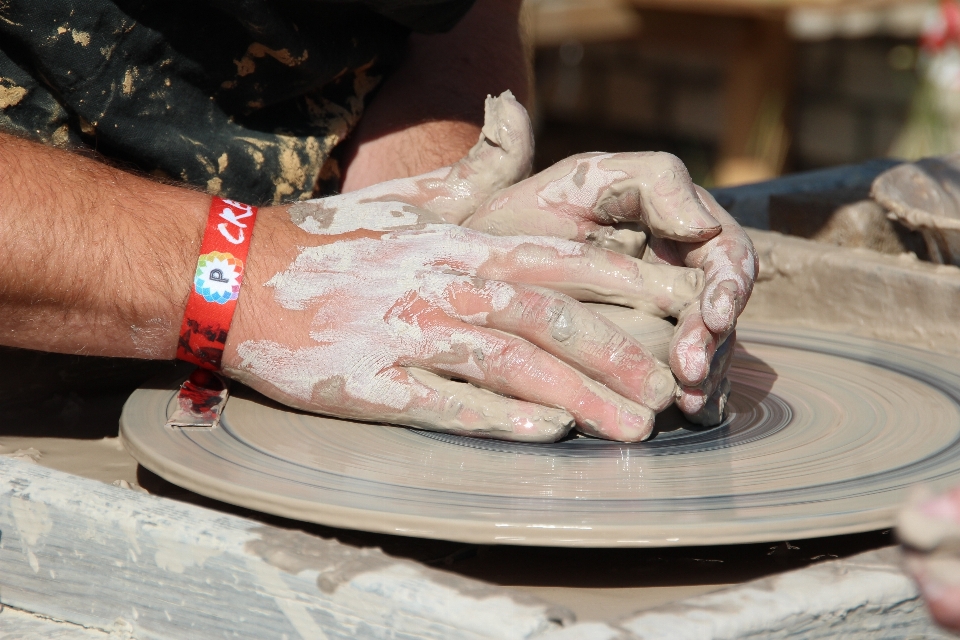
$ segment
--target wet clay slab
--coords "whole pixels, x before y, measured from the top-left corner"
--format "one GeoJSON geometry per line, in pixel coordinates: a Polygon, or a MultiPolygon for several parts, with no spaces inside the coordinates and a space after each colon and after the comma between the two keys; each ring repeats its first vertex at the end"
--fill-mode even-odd
{"type": "Polygon", "coordinates": [[[722,427],[696,431],[677,417],[661,416],[657,438],[647,443],[626,444],[579,438],[549,445],[511,443],[344,421],[290,411],[242,388],[228,401],[222,427],[208,431],[164,428],[174,397],[177,380],[134,392],[124,409],[120,431],[126,446],[141,464],[178,485],[224,501],[296,519],[377,532],[472,542],[560,546],[673,546],[795,539],[889,528],[909,486],[921,482],[943,487],[960,480],[960,364],[953,358],[891,344],[814,331],[748,324],[739,331],[741,345],[731,372],[733,387],[730,417],[722,427]]]}

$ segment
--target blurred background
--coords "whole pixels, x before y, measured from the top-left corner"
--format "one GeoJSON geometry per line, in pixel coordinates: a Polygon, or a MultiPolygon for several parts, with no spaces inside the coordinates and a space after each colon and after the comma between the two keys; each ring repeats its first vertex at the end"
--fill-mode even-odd
{"type": "Polygon", "coordinates": [[[789,173],[891,156],[908,159],[960,150],[960,2],[937,2],[922,0],[527,0],[523,20],[533,51],[536,85],[533,114],[537,133],[537,167],[542,168],[573,153],[585,151],[665,150],[677,154],[688,166],[695,181],[709,187],[750,183],[789,173]]]}

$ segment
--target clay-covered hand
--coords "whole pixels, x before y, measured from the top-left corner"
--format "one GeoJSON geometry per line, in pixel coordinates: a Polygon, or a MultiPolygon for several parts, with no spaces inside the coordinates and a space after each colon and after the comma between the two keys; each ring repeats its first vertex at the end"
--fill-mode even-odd
{"type": "Polygon", "coordinates": [[[440,215],[451,207],[428,177],[395,181],[344,195],[262,211],[253,243],[243,292],[224,355],[226,373],[280,401],[305,410],[348,418],[395,423],[428,429],[529,441],[551,441],[563,436],[575,423],[586,434],[632,442],[649,437],[656,414],[676,398],[674,377],[640,343],[575,300],[605,302],[640,308],[659,315],[678,315],[701,294],[702,270],[653,264],[588,244],[550,237],[494,236],[445,222],[440,215]]]}
{"type": "Polygon", "coordinates": [[[529,178],[512,184],[528,173],[533,145],[528,118],[520,105],[502,97],[492,105],[489,101],[482,139],[468,157],[448,173],[463,185],[468,177],[481,185],[507,185],[483,199],[484,189],[477,189],[472,201],[481,201],[472,213],[459,209],[446,218],[477,230],[500,235],[533,234],[567,239],[613,250],[651,262],[703,269],[706,284],[697,302],[680,315],[669,363],[683,390],[677,405],[692,421],[706,425],[719,424],[729,389],[725,376],[733,351],[736,321],[751,294],[757,270],[757,258],[753,245],[741,227],[707,192],[694,185],[684,165],[676,157],[665,153],[590,153],[573,156],[529,178]],[[499,164],[485,162],[482,154],[498,154],[499,164]]]}
{"type": "Polygon", "coordinates": [[[936,621],[942,626],[955,632],[960,632],[960,485],[938,495],[933,495],[925,488],[916,489],[908,505],[898,516],[897,536],[905,548],[905,567],[917,582],[928,609],[936,621]]]}
{"type": "Polygon", "coordinates": [[[644,259],[651,262],[700,268],[704,271],[705,285],[697,301],[680,314],[670,353],[670,366],[681,385],[681,394],[676,403],[691,421],[709,427],[722,421],[730,386],[726,376],[732,359],[736,336],[736,322],[751,294],[758,267],[758,260],[752,242],[736,221],[703,189],[695,187],[699,200],[722,228],[713,238],[701,242],[679,241],[652,234],[644,259]]]}

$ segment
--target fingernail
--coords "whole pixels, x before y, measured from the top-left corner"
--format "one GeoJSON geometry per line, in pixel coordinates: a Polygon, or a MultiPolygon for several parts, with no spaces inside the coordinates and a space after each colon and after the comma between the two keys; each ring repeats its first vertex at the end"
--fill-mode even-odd
{"type": "Polygon", "coordinates": [[[646,439],[652,432],[654,422],[653,411],[645,411],[641,408],[637,411],[630,410],[624,407],[619,410],[619,417],[618,424],[620,433],[617,439],[624,442],[637,442],[646,439]]]}
{"type": "Polygon", "coordinates": [[[513,439],[531,442],[554,442],[567,434],[576,425],[573,416],[566,410],[542,407],[537,410],[531,412],[527,415],[518,415],[513,418],[513,439]]]}
{"type": "Polygon", "coordinates": [[[691,225],[692,231],[698,232],[702,235],[710,235],[710,238],[722,229],[721,224],[700,205],[697,209],[691,221],[691,225]]]}
{"type": "Polygon", "coordinates": [[[691,205],[674,217],[670,224],[665,220],[661,222],[660,229],[661,234],[669,238],[688,242],[693,241],[706,241],[718,235],[722,230],[721,225],[707,213],[696,205],[691,205]]]}
{"type": "Polygon", "coordinates": [[[706,404],[708,398],[700,389],[694,389],[690,390],[681,390],[680,398],[677,401],[677,406],[684,414],[691,415],[695,414],[702,410],[706,404]]]}
{"type": "Polygon", "coordinates": [[[703,199],[699,191],[698,192],[695,187],[696,202],[700,216],[703,221],[702,227],[706,230],[718,230],[722,228],[721,223],[709,213],[709,208],[703,199]]]}
{"type": "Polygon", "coordinates": [[[685,216],[689,233],[692,237],[700,239],[708,239],[713,237],[719,233],[722,229],[722,225],[711,215],[703,204],[699,199],[689,201],[689,205],[686,208],[685,216]]]}
{"type": "Polygon", "coordinates": [[[677,396],[678,387],[672,374],[665,368],[658,367],[649,373],[646,380],[644,390],[644,403],[655,411],[659,411],[667,407],[677,396]]]}
{"type": "Polygon", "coordinates": [[[674,349],[674,353],[671,354],[671,367],[677,378],[684,386],[694,387],[703,382],[709,372],[709,362],[706,351],[706,344],[707,336],[701,335],[703,333],[698,331],[688,336],[684,336],[674,349]]]}

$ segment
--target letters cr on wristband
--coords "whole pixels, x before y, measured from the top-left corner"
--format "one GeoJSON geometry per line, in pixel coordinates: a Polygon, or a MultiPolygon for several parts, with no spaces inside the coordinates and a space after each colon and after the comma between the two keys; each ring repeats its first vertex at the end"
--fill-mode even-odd
{"type": "Polygon", "coordinates": [[[193,286],[187,304],[178,342],[177,358],[214,371],[220,371],[224,347],[238,299],[250,242],[257,214],[257,208],[234,201],[213,197],[193,281],[193,286]]]}

